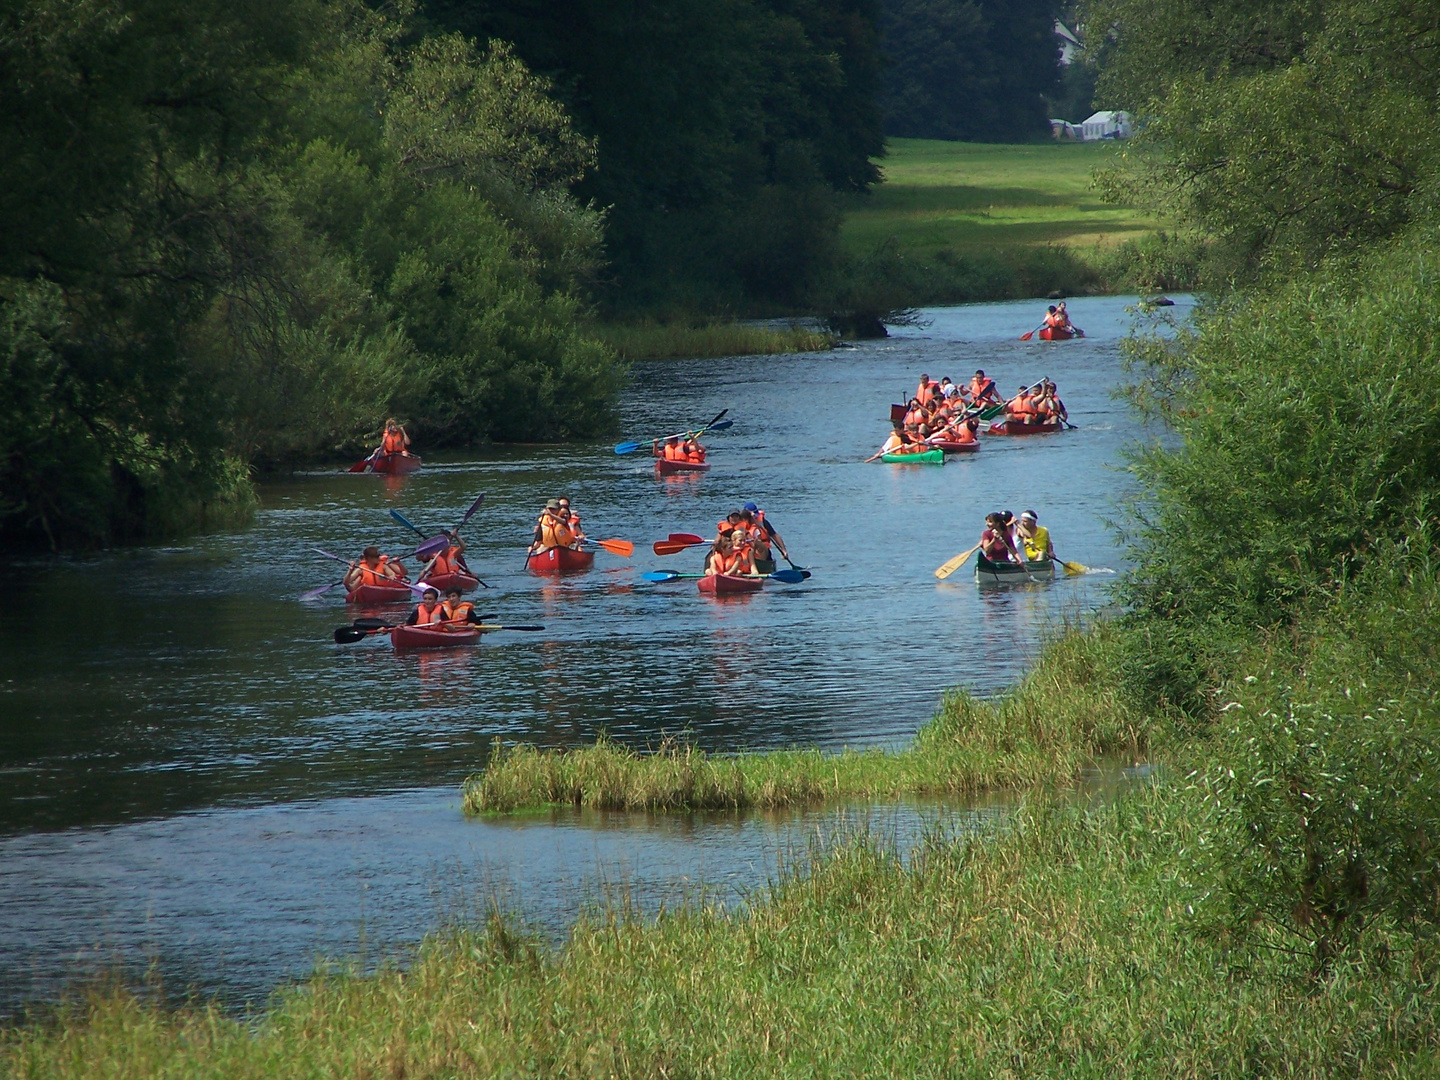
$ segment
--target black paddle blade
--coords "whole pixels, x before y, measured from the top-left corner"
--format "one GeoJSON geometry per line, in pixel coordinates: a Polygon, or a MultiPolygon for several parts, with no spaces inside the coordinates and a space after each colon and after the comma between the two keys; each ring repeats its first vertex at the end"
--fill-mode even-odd
{"type": "Polygon", "coordinates": [[[392,625],[384,620],[372,617],[357,618],[352,625],[356,628],[365,632],[370,632],[382,629],[388,629],[392,625]]]}
{"type": "Polygon", "coordinates": [[[512,625],[506,624],[499,629],[517,631],[542,631],[546,628],[542,625],[512,625]]]}
{"type": "Polygon", "coordinates": [[[357,642],[368,636],[368,632],[355,626],[343,626],[335,629],[333,636],[336,644],[344,644],[357,642]]]}

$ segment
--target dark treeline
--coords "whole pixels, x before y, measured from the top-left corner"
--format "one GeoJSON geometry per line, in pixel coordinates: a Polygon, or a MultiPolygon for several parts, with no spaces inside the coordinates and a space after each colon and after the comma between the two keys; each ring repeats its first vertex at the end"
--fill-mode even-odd
{"type": "Polygon", "coordinates": [[[573,189],[582,201],[606,208],[606,251],[609,261],[599,299],[620,312],[724,311],[757,304],[792,307],[810,300],[834,265],[839,216],[837,194],[863,191],[880,177],[871,159],[884,151],[877,97],[880,75],[874,0],[433,0],[424,11],[429,25],[475,38],[510,41],[530,68],[551,78],[578,128],[596,141],[597,165],[573,189]]]}
{"type": "Polygon", "coordinates": [[[0,530],[61,545],[154,534],[221,517],[249,503],[248,468],[354,451],[395,411],[408,418],[430,447],[494,438],[566,437],[596,431],[606,423],[619,375],[608,352],[576,331],[580,292],[602,263],[602,216],[580,204],[568,188],[594,164],[595,149],[510,49],[437,34],[407,45],[403,23],[348,0],[129,0],[99,8],[63,0],[10,0],[0,15],[0,411],[3,418],[0,530]]]}
{"type": "Polygon", "coordinates": [[[887,62],[882,97],[885,133],[890,136],[1003,143],[1049,137],[1050,103],[1060,91],[1059,47],[1053,25],[1062,12],[1060,0],[884,0],[881,10],[882,48],[887,62]]]}

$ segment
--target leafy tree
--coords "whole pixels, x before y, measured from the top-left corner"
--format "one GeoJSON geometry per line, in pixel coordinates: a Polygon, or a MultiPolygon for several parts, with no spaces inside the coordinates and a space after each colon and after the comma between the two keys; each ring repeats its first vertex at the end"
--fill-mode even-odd
{"type": "Polygon", "coordinates": [[[1026,0],[1017,4],[992,0],[886,0],[881,11],[882,48],[888,62],[882,98],[886,133],[892,136],[998,142],[1022,141],[1049,134],[1047,99],[1057,92],[1060,77],[1059,52],[1053,26],[1061,11],[1058,0],[1026,0]]]}

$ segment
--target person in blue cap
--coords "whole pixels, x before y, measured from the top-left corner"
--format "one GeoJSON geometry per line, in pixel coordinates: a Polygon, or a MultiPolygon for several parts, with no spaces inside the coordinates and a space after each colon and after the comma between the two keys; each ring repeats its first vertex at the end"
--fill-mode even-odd
{"type": "Polygon", "coordinates": [[[756,572],[764,574],[773,573],[777,567],[771,549],[772,545],[779,550],[781,556],[793,565],[783,540],[755,503],[751,501],[745,503],[741,512],[742,526],[750,533],[756,572]]]}

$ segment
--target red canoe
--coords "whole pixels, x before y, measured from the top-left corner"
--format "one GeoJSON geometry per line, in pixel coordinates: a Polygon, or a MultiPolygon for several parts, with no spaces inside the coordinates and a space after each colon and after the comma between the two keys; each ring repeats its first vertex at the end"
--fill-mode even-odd
{"type": "Polygon", "coordinates": [[[478,628],[462,627],[447,629],[403,625],[392,628],[390,632],[392,644],[396,649],[407,648],[448,648],[474,644],[479,641],[482,633],[478,628]]]}
{"type": "Polygon", "coordinates": [[[660,458],[655,458],[655,467],[658,474],[663,475],[670,475],[684,473],[706,472],[710,467],[708,462],[697,463],[685,461],[677,461],[660,458]]]}
{"type": "Polygon", "coordinates": [[[528,567],[532,572],[546,574],[556,574],[588,570],[592,567],[595,559],[595,552],[563,547],[546,549],[531,556],[528,562],[528,567]]]}
{"type": "Polygon", "coordinates": [[[699,579],[698,586],[700,592],[711,595],[722,595],[742,593],[750,593],[760,590],[765,579],[761,577],[755,577],[711,574],[699,579]]]}
{"type": "Polygon", "coordinates": [[[978,441],[960,442],[946,440],[929,444],[940,449],[947,453],[961,453],[978,451],[980,445],[978,441]]]}
{"type": "Polygon", "coordinates": [[[1041,340],[1054,341],[1064,341],[1083,336],[1083,332],[1076,331],[1059,328],[1044,327],[1039,331],[1038,336],[1041,340]]]}
{"type": "Polygon", "coordinates": [[[375,604],[408,602],[413,594],[409,585],[361,585],[346,594],[346,602],[354,604],[375,604]]]}
{"type": "Polygon", "coordinates": [[[421,459],[418,455],[397,454],[382,454],[376,456],[372,463],[372,470],[376,473],[399,475],[414,473],[421,468],[421,459]]]}
{"type": "Polygon", "coordinates": [[[464,593],[472,590],[479,584],[479,579],[469,574],[461,572],[455,572],[449,574],[435,575],[427,578],[426,583],[443,593],[452,588],[460,588],[464,593]]]}
{"type": "Polygon", "coordinates": [[[1027,424],[1012,420],[995,423],[987,430],[987,435],[1029,435],[1053,433],[1064,430],[1063,424],[1059,421],[1053,421],[1041,424],[1027,424]]]}

